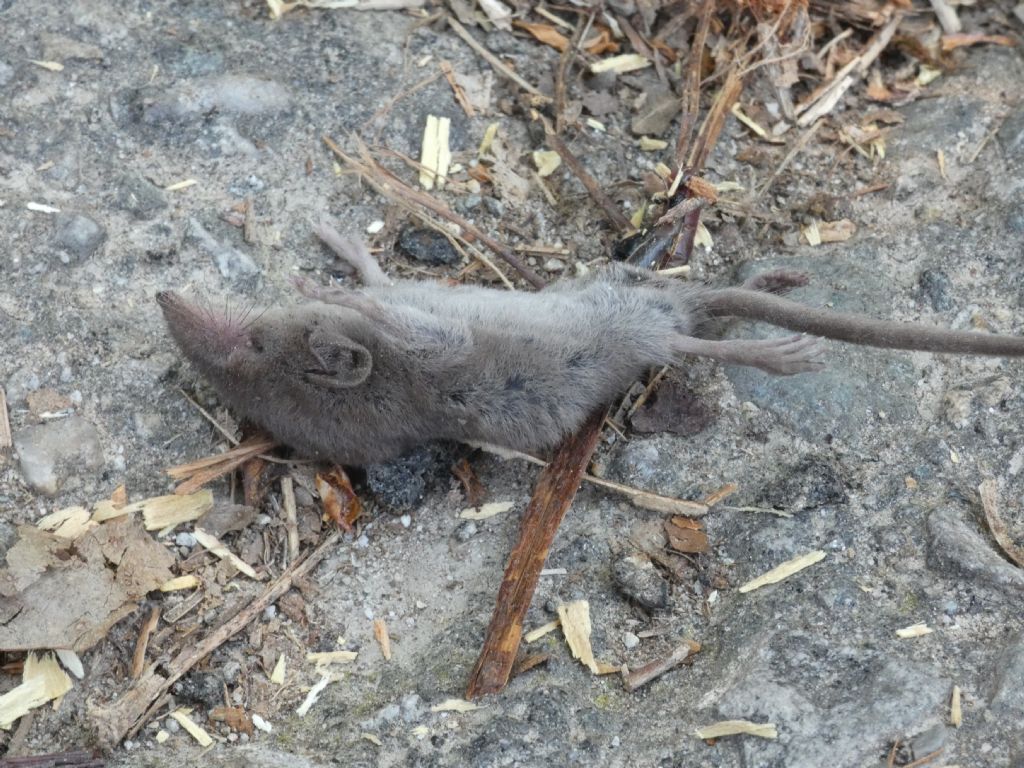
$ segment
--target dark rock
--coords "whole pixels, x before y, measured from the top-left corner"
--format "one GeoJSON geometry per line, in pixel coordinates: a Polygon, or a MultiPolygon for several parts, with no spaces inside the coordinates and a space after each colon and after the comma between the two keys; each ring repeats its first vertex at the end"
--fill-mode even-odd
{"type": "Polygon", "coordinates": [[[401,232],[395,246],[399,252],[416,261],[430,265],[453,264],[459,262],[459,256],[445,236],[435,230],[426,228],[408,227],[401,232]]]}
{"type": "Polygon", "coordinates": [[[129,174],[124,174],[115,182],[116,190],[113,202],[114,207],[127,211],[140,220],[152,218],[158,211],[166,208],[168,204],[163,191],[141,176],[129,174]]]}
{"type": "Polygon", "coordinates": [[[848,498],[840,466],[816,456],[808,456],[787,471],[782,477],[765,488],[760,495],[759,503],[767,506],[794,511],[813,509],[828,505],[847,504],[848,498]]]}
{"type": "Polygon", "coordinates": [[[663,382],[642,407],[632,417],[630,422],[633,429],[640,433],[668,432],[684,436],[694,435],[702,431],[714,421],[716,415],[711,408],[690,390],[674,379],[670,378],[663,382]]]}
{"type": "Polygon", "coordinates": [[[929,538],[928,566],[950,577],[957,575],[974,579],[1001,587],[1024,591],[1024,569],[1016,568],[1001,557],[978,532],[968,527],[953,508],[944,508],[933,511],[928,517],[927,526],[929,538]]]}
{"type": "Polygon", "coordinates": [[[920,759],[941,749],[945,746],[947,739],[947,732],[945,726],[941,724],[935,724],[912,738],[911,745],[914,759],[920,759]]]}
{"type": "Polygon", "coordinates": [[[667,607],[669,594],[668,584],[649,559],[641,555],[631,555],[622,558],[615,563],[612,571],[614,582],[623,595],[648,610],[662,610],[667,607]]]}
{"type": "Polygon", "coordinates": [[[447,478],[447,469],[451,463],[451,455],[448,447],[438,444],[418,447],[406,455],[386,463],[370,465],[365,468],[367,488],[375,499],[384,509],[393,514],[402,514],[414,509],[437,478],[447,478]]]}
{"type": "Polygon", "coordinates": [[[62,214],[58,216],[54,240],[57,245],[79,259],[85,259],[92,255],[102,244],[106,238],[106,231],[101,225],[89,217],[82,214],[62,214]]]}
{"type": "Polygon", "coordinates": [[[1012,165],[1024,164],[1024,108],[1019,108],[1004,121],[997,132],[997,137],[1008,163],[1012,165]]]}
{"type": "Polygon", "coordinates": [[[924,269],[918,279],[918,283],[922,297],[927,300],[936,312],[948,312],[954,309],[954,303],[951,296],[952,292],[951,282],[949,278],[943,271],[936,269],[924,269]]]}
{"type": "Polygon", "coordinates": [[[224,681],[218,673],[196,671],[186,675],[172,687],[177,700],[200,705],[209,710],[224,704],[224,681]]]}

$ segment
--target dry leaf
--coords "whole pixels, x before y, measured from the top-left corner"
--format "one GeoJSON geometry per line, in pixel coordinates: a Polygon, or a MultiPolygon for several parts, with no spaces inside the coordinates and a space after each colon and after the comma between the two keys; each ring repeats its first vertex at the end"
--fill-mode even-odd
{"type": "Polygon", "coordinates": [[[18,528],[19,538],[6,553],[7,568],[0,570],[0,650],[30,650],[40,648],[66,648],[81,653],[103,638],[114,624],[136,608],[137,601],[170,579],[174,557],[132,520],[124,519],[98,526],[72,542],[30,526],[18,528]]]}
{"type": "Polygon", "coordinates": [[[452,473],[462,484],[467,503],[474,508],[482,506],[487,496],[487,490],[477,476],[468,461],[464,458],[451,467],[452,473]]]}
{"type": "Polygon", "coordinates": [[[563,53],[569,47],[569,40],[557,30],[554,26],[546,24],[520,21],[515,21],[513,26],[525,30],[540,42],[553,48],[563,53]]]}
{"type": "Polygon", "coordinates": [[[589,603],[585,600],[580,600],[567,604],[558,605],[558,613],[564,636],[574,658],[578,659],[594,673],[598,675],[598,666],[593,654],[590,643],[591,626],[589,612],[589,603]]]}
{"type": "Polygon", "coordinates": [[[746,593],[764,586],[779,582],[800,571],[824,559],[826,555],[823,551],[816,550],[797,557],[783,563],[740,587],[739,592],[746,593]]]}
{"type": "Polygon", "coordinates": [[[584,42],[582,46],[584,50],[593,55],[599,55],[607,53],[617,53],[620,49],[619,43],[614,40],[610,29],[602,26],[598,30],[598,34],[584,42]]]}
{"type": "Polygon", "coordinates": [[[709,539],[698,522],[678,517],[664,523],[664,528],[669,540],[669,545],[673,550],[683,553],[703,553],[709,550],[709,539]],[[685,521],[689,524],[680,525],[678,521],[685,521]]]}
{"type": "Polygon", "coordinates": [[[341,467],[336,467],[325,475],[317,474],[315,480],[317,491],[321,498],[324,512],[323,517],[325,521],[333,522],[338,527],[348,531],[352,531],[354,522],[362,513],[362,505],[354,491],[347,475],[341,467]]]}
{"type": "Polygon", "coordinates": [[[211,721],[225,723],[231,730],[251,736],[254,730],[252,720],[244,708],[235,706],[223,706],[213,708],[208,715],[211,721]]]}

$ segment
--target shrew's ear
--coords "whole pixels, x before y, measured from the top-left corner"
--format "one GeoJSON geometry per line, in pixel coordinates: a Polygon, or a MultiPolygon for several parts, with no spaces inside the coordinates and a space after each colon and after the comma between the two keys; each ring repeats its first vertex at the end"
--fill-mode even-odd
{"type": "Polygon", "coordinates": [[[372,369],[372,357],[368,349],[343,335],[326,332],[322,329],[316,329],[310,335],[308,341],[309,350],[316,366],[304,371],[307,381],[329,388],[347,388],[357,386],[367,379],[372,369]]]}

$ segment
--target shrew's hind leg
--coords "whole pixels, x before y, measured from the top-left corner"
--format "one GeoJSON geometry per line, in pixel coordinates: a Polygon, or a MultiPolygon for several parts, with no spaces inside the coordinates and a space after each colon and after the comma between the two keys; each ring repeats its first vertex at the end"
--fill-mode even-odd
{"type": "Polygon", "coordinates": [[[791,375],[799,373],[820,371],[825,367],[820,358],[823,351],[816,338],[800,335],[759,340],[708,340],[680,335],[673,342],[674,351],[678,354],[689,354],[708,357],[729,364],[752,366],[776,375],[791,375]]]}
{"type": "Polygon", "coordinates": [[[362,240],[343,236],[327,223],[321,221],[314,229],[317,236],[341,259],[355,270],[362,283],[367,286],[387,286],[392,284],[371,254],[362,240]]]}

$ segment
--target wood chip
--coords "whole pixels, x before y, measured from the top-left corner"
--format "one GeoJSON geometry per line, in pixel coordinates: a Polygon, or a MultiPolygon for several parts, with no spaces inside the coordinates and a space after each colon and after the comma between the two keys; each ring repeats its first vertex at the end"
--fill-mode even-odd
{"type": "Polygon", "coordinates": [[[170,717],[174,719],[188,734],[192,736],[201,747],[209,747],[214,743],[212,738],[205,730],[189,717],[192,710],[189,708],[181,708],[170,713],[170,717]]]}
{"type": "Polygon", "coordinates": [[[361,738],[379,747],[383,746],[382,741],[378,737],[373,734],[366,732],[360,734],[361,738]]]}
{"type": "Polygon", "coordinates": [[[671,521],[666,521],[663,526],[668,538],[670,547],[675,551],[686,554],[703,553],[710,549],[709,540],[700,523],[697,521],[682,517],[676,517],[671,521]]]}
{"type": "Polygon", "coordinates": [[[62,63],[54,61],[36,60],[31,60],[30,58],[29,62],[35,65],[52,72],[59,72],[64,70],[64,66],[62,63]]]}
{"type": "Polygon", "coordinates": [[[170,192],[179,191],[198,184],[197,180],[190,178],[173,183],[165,187],[164,190],[170,192]]]}
{"type": "Polygon", "coordinates": [[[762,724],[744,720],[728,720],[717,722],[697,729],[693,734],[699,739],[711,739],[734,735],[751,735],[769,739],[777,739],[777,730],[775,724],[771,723],[762,724]]]}
{"type": "Polygon", "coordinates": [[[280,653],[273,669],[269,677],[270,682],[279,686],[284,685],[286,678],[286,657],[284,653],[280,653]]]}
{"type": "Polygon", "coordinates": [[[421,148],[419,183],[427,190],[443,189],[451,162],[451,153],[449,145],[450,118],[427,115],[422,141],[421,148]]]}
{"type": "MultiPolygon", "coordinates": [[[[657,678],[674,669],[701,650],[701,644],[687,638],[668,655],[654,660],[634,670],[630,669],[624,665],[621,670],[626,690],[631,692],[636,690],[657,678]]],[[[649,633],[641,632],[640,637],[653,636],[649,633]]]]}
{"type": "Polygon", "coordinates": [[[1012,540],[1009,531],[998,510],[998,492],[995,480],[990,478],[985,480],[979,485],[978,490],[981,501],[986,522],[996,542],[1008,557],[1020,567],[1024,568],[1024,549],[1012,540]]]}
{"type": "Polygon", "coordinates": [[[304,700],[296,710],[296,714],[300,717],[304,717],[309,711],[318,699],[320,694],[332,680],[331,674],[324,674],[321,678],[310,690],[304,700]]]}
{"type": "Polygon", "coordinates": [[[300,544],[298,528],[297,511],[292,479],[289,475],[281,478],[282,506],[284,514],[284,521],[287,538],[289,558],[293,561],[298,557],[300,544]]]}
{"type": "Polygon", "coordinates": [[[43,517],[35,524],[38,528],[48,531],[61,538],[75,540],[99,524],[91,520],[89,511],[79,505],[59,510],[43,517]]]}
{"type": "Polygon", "coordinates": [[[148,617],[141,627],[134,652],[130,673],[131,679],[136,680],[141,676],[145,666],[146,654],[150,638],[159,623],[160,613],[160,608],[154,605],[148,617]]]}
{"type": "Polygon", "coordinates": [[[641,136],[637,143],[641,151],[660,151],[665,149],[669,146],[667,141],[646,136],[641,136]]]}
{"type": "Polygon", "coordinates": [[[34,212],[52,214],[60,213],[61,209],[48,205],[30,201],[25,204],[27,209],[34,212]]]}
{"type": "Polygon", "coordinates": [[[549,176],[560,167],[562,161],[561,157],[557,152],[546,150],[537,150],[532,153],[532,158],[537,169],[537,172],[540,177],[545,178],[549,176]]]}
{"type": "Polygon", "coordinates": [[[170,592],[197,588],[201,583],[200,579],[193,574],[188,574],[173,578],[163,583],[159,588],[161,592],[170,592]]]}
{"type": "Polygon", "coordinates": [[[962,714],[961,691],[959,685],[954,685],[952,691],[950,703],[950,712],[949,723],[958,729],[962,724],[962,714]]]}
{"type": "Polygon", "coordinates": [[[101,522],[142,511],[144,526],[147,530],[159,530],[197,519],[213,508],[213,492],[207,489],[186,495],[168,495],[155,497],[117,507],[113,501],[100,501],[93,509],[92,521],[101,522]]]}
{"type": "Polygon", "coordinates": [[[485,14],[490,22],[498,29],[507,32],[511,31],[511,25],[512,10],[499,0],[478,0],[478,4],[485,14]]]}
{"type": "Polygon", "coordinates": [[[250,566],[232,552],[215,537],[202,529],[198,527],[194,529],[193,534],[200,545],[218,557],[230,563],[236,570],[253,579],[258,581],[263,578],[250,566]]]}
{"type": "Polygon", "coordinates": [[[595,674],[598,674],[598,666],[593,654],[590,643],[591,626],[588,600],[579,600],[568,604],[560,604],[557,609],[563,634],[574,658],[579,660],[595,674]]]}
{"type": "Polygon", "coordinates": [[[54,655],[48,654],[38,657],[34,652],[30,652],[25,660],[22,673],[22,682],[0,697],[0,728],[7,729],[17,720],[32,710],[67,693],[72,687],[72,679],[61,669],[54,655]]]}
{"type": "Polygon", "coordinates": [[[919,637],[929,634],[935,631],[928,627],[926,623],[918,623],[904,628],[896,630],[896,635],[900,638],[906,639],[919,637]]]}
{"type": "Polygon", "coordinates": [[[560,621],[556,619],[536,628],[525,634],[523,638],[526,643],[533,643],[556,629],[560,626],[560,621]]]}
{"type": "Polygon", "coordinates": [[[623,54],[596,61],[590,66],[590,70],[593,74],[597,74],[605,72],[613,72],[621,74],[645,68],[651,66],[651,62],[643,56],[635,54],[623,54]]]}
{"type": "Polygon", "coordinates": [[[506,512],[512,509],[516,504],[511,501],[506,501],[502,502],[491,502],[483,504],[479,509],[466,508],[458,514],[461,519],[474,520],[484,520],[506,512]]]}
{"type": "Polygon", "coordinates": [[[739,593],[746,593],[765,586],[779,582],[822,560],[826,557],[826,552],[815,550],[785,562],[756,578],[746,583],[739,588],[739,593]]]}
{"type": "Polygon", "coordinates": [[[84,665],[76,652],[70,649],[55,649],[55,652],[62,665],[75,677],[79,679],[83,679],[85,675],[84,665]]]}
{"type": "Polygon", "coordinates": [[[375,619],[373,622],[373,628],[374,636],[380,646],[382,654],[386,660],[390,661],[392,655],[391,642],[386,622],[382,619],[375,619]]]}
{"type": "Polygon", "coordinates": [[[479,709],[478,705],[463,699],[450,698],[438,704],[431,706],[430,712],[441,712],[450,711],[459,713],[463,713],[473,711],[479,709]]]}
{"type": "Polygon", "coordinates": [[[0,386],[0,459],[4,459],[10,456],[13,446],[13,440],[10,426],[6,394],[4,388],[0,386]]]}
{"type": "Polygon", "coordinates": [[[318,652],[310,652],[306,654],[306,660],[312,662],[318,666],[339,663],[352,663],[357,657],[357,652],[341,650],[336,651],[318,652]]]}

